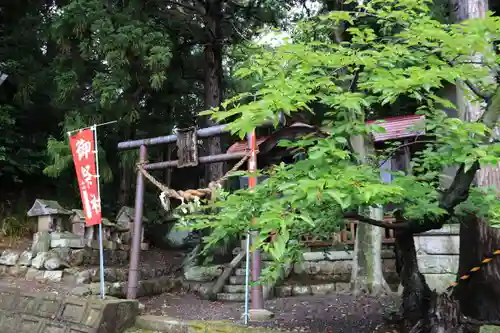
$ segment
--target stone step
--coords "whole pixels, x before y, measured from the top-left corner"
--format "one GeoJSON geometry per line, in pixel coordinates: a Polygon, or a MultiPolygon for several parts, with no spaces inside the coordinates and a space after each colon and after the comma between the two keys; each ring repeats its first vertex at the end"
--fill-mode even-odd
{"type": "MultiPolygon", "coordinates": [[[[272,261],[266,261],[262,260],[261,262],[261,266],[262,268],[267,267],[269,267],[272,263],[272,261]]],[[[246,266],[246,261],[244,260],[243,259],[240,263],[239,267],[241,268],[245,268],[246,266]]],[[[250,267],[251,269],[251,266],[250,267]]]]}
{"type": "MultiPolygon", "coordinates": [[[[238,268],[234,270],[233,276],[240,276],[245,277],[246,273],[246,272],[245,268],[238,268]]],[[[250,272],[249,273],[250,275],[250,272]]]]}
{"type": "Polygon", "coordinates": [[[238,276],[234,275],[229,278],[229,284],[232,285],[244,285],[245,283],[245,276],[238,276]]]}
{"type": "MultiPolygon", "coordinates": [[[[242,267],[234,270],[233,275],[234,276],[245,276],[246,267],[242,267]]],[[[269,264],[263,264],[262,266],[262,270],[263,269],[269,266],[269,264]]],[[[250,275],[250,272],[249,273],[250,275]]]]}
{"type": "Polygon", "coordinates": [[[244,293],[245,291],[245,285],[234,285],[228,284],[230,285],[225,285],[223,289],[225,293],[244,293]]]}
{"type": "MultiPolygon", "coordinates": [[[[153,296],[175,290],[181,286],[181,280],[171,276],[165,276],[146,280],[139,280],[137,287],[137,297],[153,296]]],[[[127,297],[127,282],[105,282],[105,289],[106,295],[121,298],[127,297]]],[[[100,295],[100,282],[87,284],[76,286],[71,292],[72,295],[82,297],[93,295],[100,295]]]]}
{"type": "Polygon", "coordinates": [[[218,301],[237,302],[244,302],[245,298],[245,294],[243,293],[218,293],[217,295],[217,299],[218,301]]]}

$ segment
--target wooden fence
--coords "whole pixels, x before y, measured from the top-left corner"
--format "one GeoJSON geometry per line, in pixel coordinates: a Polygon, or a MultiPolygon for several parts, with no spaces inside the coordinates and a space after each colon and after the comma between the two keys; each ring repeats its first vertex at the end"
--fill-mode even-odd
{"type": "MultiPolygon", "coordinates": [[[[357,225],[359,222],[355,220],[349,220],[342,231],[336,233],[332,233],[330,237],[326,237],[307,235],[303,235],[301,240],[306,246],[311,247],[326,247],[340,244],[351,245],[355,244],[356,231],[357,225]]],[[[392,230],[384,229],[382,236],[382,244],[394,244],[394,231],[392,230]]],[[[384,220],[387,222],[393,222],[394,219],[391,217],[386,217],[384,220]]]]}

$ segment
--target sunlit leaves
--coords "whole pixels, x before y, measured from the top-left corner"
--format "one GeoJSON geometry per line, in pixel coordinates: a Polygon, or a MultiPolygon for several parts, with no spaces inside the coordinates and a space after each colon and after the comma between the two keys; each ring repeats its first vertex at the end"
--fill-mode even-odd
{"type": "MultiPolygon", "coordinates": [[[[254,80],[253,89],[225,103],[223,108],[210,112],[215,119],[227,121],[231,130],[241,136],[270,119],[276,120],[279,113],[314,112],[317,104],[326,109],[326,119],[321,129],[330,137],[316,140],[308,139],[283,145],[300,146],[307,154],[307,159],[288,166],[278,165],[270,173],[271,177],[252,192],[239,191],[226,197],[216,215],[208,215],[198,220],[199,226],[215,228],[211,240],[226,236],[229,231],[245,232],[251,228],[259,230],[261,239],[265,239],[270,231],[277,231],[277,243],[260,244],[278,260],[285,257],[283,244],[305,232],[325,234],[342,226],[342,212],[371,206],[391,204],[403,210],[405,217],[416,221],[445,214],[438,202],[443,194],[442,179],[444,169],[463,164],[466,171],[476,163],[497,165],[500,160],[500,146],[493,138],[492,128],[497,119],[488,119],[485,124],[450,118],[448,113],[456,107],[445,96],[448,89],[458,82],[466,82],[475,86],[488,96],[495,91],[499,85],[488,78],[492,70],[497,68],[499,59],[490,42],[500,39],[500,21],[488,14],[486,18],[453,24],[444,24],[431,17],[431,2],[426,0],[372,0],[358,7],[359,11],[347,12],[338,11],[300,23],[294,34],[296,40],[272,49],[263,49],[238,70],[238,75],[254,80]],[[380,124],[365,125],[365,121],[382,105],[393,106],[403,96],[416,101],[418,108],[406,112],[424,114],[426,119],[418,130],[426,133],[409,139],[406,143],[378,144],[377,156],[364,156],[371,164],[359,165],[357,156],[351,152],[348,138],[352,135],[368,135],[385,131],[380,124]],[[410,171],[392,172],[392,183],[383,183],[378,164],[415,145],[410,171]],[[339,42],[335,36],[342,21],[349,21],[349,39],[339,42]]],[[[460,210],[477,201],[481,194],[487,196],[480,213],[496,222],[500,216],[498,204],[488,192],[473,192],[469,201],[461,205],[460,210]]],[[[470,99],[476,101],[482,97],[471,94],[470,99]]],[[[492,100],[500,98],[497,93],[492,100]]]]}

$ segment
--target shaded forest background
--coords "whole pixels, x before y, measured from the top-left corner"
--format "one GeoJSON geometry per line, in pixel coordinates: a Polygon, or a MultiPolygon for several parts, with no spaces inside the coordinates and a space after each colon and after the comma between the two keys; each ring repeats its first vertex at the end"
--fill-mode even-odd
{"type": "MultiPolygon", "coordinates": [[[[110,0],[21,0],[2,4],[0,8],[0,72],[9,75],[0,88],[0,220],[15,217],[20,223],[25,220],[25,213],[35,198],[54,199],[69,208],[80,207],[80,202],[70,153],[66,138],[67,131],[92,124],[118,120],[115,124],[99,128],[102,187],[102,202],[105,216],[113,217],[121,205],[133,205],[136,151],[118,152],[116,146],[119,141],[171,134],[174,128],[214,125],[210,120],[198,117],[199,112],[219,105],[225,99],[239,92],[251,89],[252,82],[236,80],[232,74],[242,62],[262,47],[272,47],[272,44],[255,44],[262,31],[275,28],[292,29],[295,22],[321,11],[344,9],[343,1],[229,0],[116,1],[110,0]]],[[[228,166],[214,165],[208,168],[201,167],[193,170],[154,173],[165,183],[177,189],[203,186],[209,181],[220,177],[228,166]]],[[[235,139],[223,138],[204,141],[200,155],[224,152],[235,139]]],[[[156,190],[148,186],[145,212],[151,220],[157,220],[161,212],[156,190]]],[[[149,149],[149,161],[159,161],[175,157],[175,151],[165,146],[149,149]]],[[[436,0],[435,15],[447,21],[451,8],[447,1],[436,0]]],[[[396,106],[378,116],[389,116],[402,110],[396,106]]]]}

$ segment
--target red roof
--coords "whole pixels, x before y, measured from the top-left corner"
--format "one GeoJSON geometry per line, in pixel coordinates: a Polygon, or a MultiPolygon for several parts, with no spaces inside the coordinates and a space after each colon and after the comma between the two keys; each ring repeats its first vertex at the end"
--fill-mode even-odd
{"type": "MultiPolygon", "coordinates": [[[[417,124],[426,118],[422,115],[410,115],[408,116],[403,116],[387,118],[380,120],[367,121],[367,124],[371,124],[375,123],[382,127],[387,131],[383,133],[373,133],[375,142],[383,142],[383,141],[423,135],[424,131],[409,130],[409,128],[417,124]]],[[[248,149],[248,142],[246,141],[239,141],[230,146],[227,152],[229,153],[238,152],[242,152],[248,149]]],[[[271,137],[269,136],[263,136],[261,137],[257,137],[257,147],[271,137]]],[[[297,125],[295,123],[291,126],[297,125]]]]}
{"type": "MultiPolygon", "coordinates": [[[[248,148],[248,141],[244,140],[246,141],[239,141],[235,143],[228,148],[227,153],[242,152],[246,151],[248,148]]],[[[264,136],[260,137],[257,137],[256,143],[257,147],[271,137],[269,136],[264,136]]]]}
{"type": "Polygon", "coordinates": [[[422,115],[408,115],[410,116],[405,116],[386,118],[381,120],[369,121],[368,120],[367,124],[371,124],[375,123],[387,130],[383,133],[373,133],[374,138],[375,142],[380,142],[388,140],[397,139],[416,136],[424,134],[424,131],[410,130],[410,128],[416,125],[426,118],[422,115]]]}

